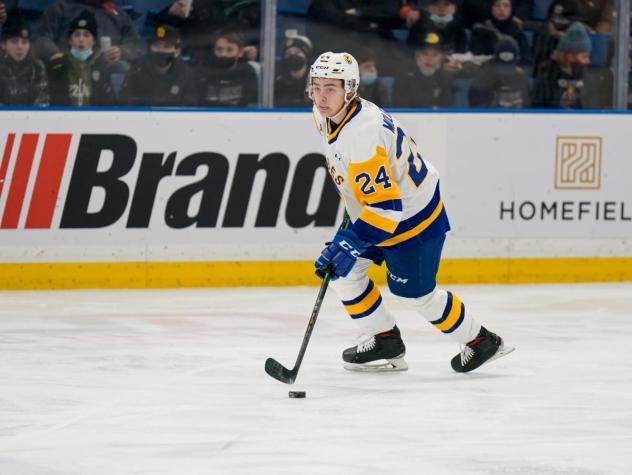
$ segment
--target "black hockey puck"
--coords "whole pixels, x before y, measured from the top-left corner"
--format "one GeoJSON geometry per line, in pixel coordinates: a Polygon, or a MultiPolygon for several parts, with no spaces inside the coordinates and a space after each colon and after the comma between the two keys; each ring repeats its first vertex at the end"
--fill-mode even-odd
{"type": "Polygon", "coordinates": [[[289,398],[305,398],[306,396],[306,392],[304,391],[289,391],[289,398]]]}

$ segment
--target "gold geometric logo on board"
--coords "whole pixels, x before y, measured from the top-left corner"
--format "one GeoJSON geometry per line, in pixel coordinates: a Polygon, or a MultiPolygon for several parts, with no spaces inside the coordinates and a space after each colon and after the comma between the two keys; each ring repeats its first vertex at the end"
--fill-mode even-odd
{"type": "Polygon", "coordinates": [[[599,189],[601,185],[602,143],[602,137],[558,136],[556,140],[555,185],[555,189],[599,189]]]}

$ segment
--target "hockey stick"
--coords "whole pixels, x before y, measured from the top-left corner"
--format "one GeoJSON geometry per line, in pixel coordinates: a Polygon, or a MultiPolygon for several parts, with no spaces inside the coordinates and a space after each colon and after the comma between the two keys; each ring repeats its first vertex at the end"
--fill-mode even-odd
{"type": "MultiPolygon", "coordinates": [[[[328,269],[325,274],[315,303],[307,327],[295,364],[292,370],[286,368],[273,358],[268,358],[265,363],[265,371],[272,377],[286,384],[293,384],[296,379],[299,370],[322,304],[331,278],[331,270],[328,269]]],[[[346,227],[349,217],[345,211],[343,219],[342,227],[346,227]]]]}
{"type": "Polygon", "coordinates": [[[294,366],[292,370],[286,368],[273,358],[267,358],[265,365],[265,371],[272,377],[286,384],[293,384],[296,378],[314,327],[331,277],[331,271],[328,270],[325,274],[310,318],[307,327],[303,341],[294,366]]]}

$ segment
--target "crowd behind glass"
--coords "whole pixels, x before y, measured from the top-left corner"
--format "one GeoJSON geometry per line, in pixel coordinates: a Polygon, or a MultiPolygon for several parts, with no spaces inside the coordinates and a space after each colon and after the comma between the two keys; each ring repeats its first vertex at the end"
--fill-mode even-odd
{"type": "MultiPolygon", "coordinates": [[[[612,108],[615,8],[612,0],[279,0],[277,22],[278,42],[274,76],[274,107],[310,107],[304,91],[310,63],[323,51],[348,51],[358,59],[361,77],[360,95],[384,107],[423,108],[494,108],[603,109],[612,108]]],[[[255,0],[0,0],[0,106],[260,107],[263,53],[261,46],[261,1],[255,0]]],[[[632,94],[628,94],[628,108],[632,103],[632,94]]]]}

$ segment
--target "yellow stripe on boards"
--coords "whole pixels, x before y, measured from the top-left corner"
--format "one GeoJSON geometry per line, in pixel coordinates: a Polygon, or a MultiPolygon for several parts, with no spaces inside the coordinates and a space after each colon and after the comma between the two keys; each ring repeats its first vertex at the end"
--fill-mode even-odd
{"type": "Polygon", "coordinates": [[[439,331],[446,331],[452,328],[459,318],[461,310],[461,301],[456,295],[452,294],[452,306],[446,320],[439,324],[434,325],[439,331]]]}
{"type": "MultiPolygon", "coordinates": [[[[314,274],[313,261],[226,262],[154,262],[104,263],[0,263],[0,290],[77,289],[150,288],[206,287],[263,286],[317,286],[321,282],[314,274]]],[[[575,283],[580,282],[615,282],[632,281],[632,257],[610,258],[531,258],[509,259],[494,258],[478,259],[442,259],[438,280],[440,285],[455,284],[575,283]]],[[[378,286],[386,283],[384,267],[371,266],[369,276],[378,286]]]]}
{"type": "Polygon", "coordinates": [[[378,300],[380,296],[380,292],[378,287],[375,285],[371,291],[361,302],[354,304],[345,306],[346,311],[351,315],[357,315],[365,312],[378,300]]]}

